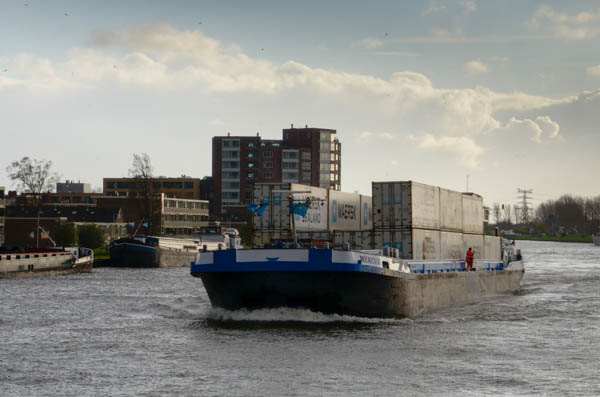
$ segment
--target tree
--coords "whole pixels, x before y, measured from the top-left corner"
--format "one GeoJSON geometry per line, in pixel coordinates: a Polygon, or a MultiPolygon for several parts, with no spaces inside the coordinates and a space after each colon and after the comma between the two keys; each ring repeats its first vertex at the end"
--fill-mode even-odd
{"type": "Polygon", "coordinates": [[[41,206],[41,198],[43,193],[51,192],[55,185],[60,179],[60,175],[52,171],[52,161],[32,159],[28,157],[24,157],[19,161],[13,161],[6,169],[9,178],[13,181],[17,182],[17,190],[23,192],[32,194],[33,204],[37,214],[36,239],[36,248],[39,248],[39,240],[40,232],[39,221],[41,206]]]}
{"type": "Polygon", "coordinates": [[[100,228],[92,224],[83,225],[78,228],[78,235],[79,245],[88,248],[93,249],[103,247],[105,243],[104,231],[100,228]]]}
{"type": "Polygon", "coordinates": [[[135,199],[141,199],[143,216],[140,222],[148,222],[147,226],[147,230],[150,230],[151,225],[153,208],[152,207],[153,183],[153,169],[150,157],[145,153],[140,154],[133,154],[132,168],[129,169],[129,176],[135,180],[133,181],[136,193],[135,199]]]}
{"type": "Polygon", "coordinates": [[[54,240],[57,246],[61,247],[74,246],[76,242],[77,237],[76,233],[76,229],[72,223],[64,223],[59,225],[54,229],[53,234],[54,240]]]}

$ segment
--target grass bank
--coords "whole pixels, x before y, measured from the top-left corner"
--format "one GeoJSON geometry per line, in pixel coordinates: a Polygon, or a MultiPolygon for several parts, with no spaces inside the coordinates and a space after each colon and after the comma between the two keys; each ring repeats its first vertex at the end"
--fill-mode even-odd
{"type": "Polygon", "coordinates": [[[576,235],[564,236],[546,236],[524,235],[520,235],[516,236],[504,237],[508,239],[519,240],[549,241],[562,242],[587,243],[592,243],[592,236],[580,236],[576,235]]]}
{"type": "Polygon", "coordinates": [[[109,255],[108,251],[104,248],[97,248],[95,249],[94,250],[94,259],[109,259],[109,255]]]}

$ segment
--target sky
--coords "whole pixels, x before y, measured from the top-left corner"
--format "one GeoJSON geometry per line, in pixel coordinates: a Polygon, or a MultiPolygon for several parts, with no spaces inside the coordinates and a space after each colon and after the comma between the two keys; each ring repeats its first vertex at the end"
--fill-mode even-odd
{"type": "Polygon", "coordinates": [[[517,189],[533,189],[533,205],[565,194],[599,196],[598,159],[600,151],[600,5],[598,1],[341,1],[213,1],[72,1],[0,0],[0,186],[15,187],[4,169],[24,156],[50,160],[62,179],[78,180],[100,188],[103,177],[126,176],[134,153],[148,153],[156,175],[204,177],[211,174],[211,136],[259,134],[266,139],[281,139],[282,129],[294,125],[336,129],[342,145],[342,190],[370,194],[372,181],[411,180],[461,191],[469,190],[483,195],[485,204],[517,204],[517,189]]]}

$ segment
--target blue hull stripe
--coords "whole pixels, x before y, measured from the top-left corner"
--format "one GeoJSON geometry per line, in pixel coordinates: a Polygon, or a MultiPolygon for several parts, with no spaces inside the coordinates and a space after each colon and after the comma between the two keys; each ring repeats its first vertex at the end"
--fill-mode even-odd
{"type": "Polygon", "coordinates": [[[359,272],[379,274],[383,274],[383,268],[359,264],[337,263],[320,263],[298,262],[277,262],[250,262],[222,264],[199,264],[191,263],[191,273],[216,272],[274,272],[278,271],[283,272],[307,271],[320,272],[359,272]]]}

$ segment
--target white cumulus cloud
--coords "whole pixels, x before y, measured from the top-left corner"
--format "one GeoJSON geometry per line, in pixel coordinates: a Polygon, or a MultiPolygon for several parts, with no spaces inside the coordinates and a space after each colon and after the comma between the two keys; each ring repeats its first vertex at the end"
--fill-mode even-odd
{"type": "Polygon", "coordinates": [[[600,35],[600,10],[592,11],[583,11],[574,15],[556,11],[553,7],[545,5],[538,8],[529,22],[530,29],[540,31],[547,31],[558,38],[574,40],[588,39],[596,37],[600,35]]]}
{"type": "Polygon", "coordinates": [[[591,66],[587,68],[586,69],[587,74],[591,76],[598,77],[600,77],[600,65],[594,65],[596,66],[591,66]]]}
{"type": "Polygon", "coordinates": [[[469,61],[464,64],[464,68],[467,73],[473,74],[480,73],[484,73],[488,72],[488,68],[487,65],[482,62],[478,60],[472,60],[470,61],[469,61]]]}
{"type": "Polygon", "coordinates": [[[514,128],[519,126],[523,127],[531,133],[532,133],[531,140],[535,142],[541,142],[544,136],[550,139],[556,140],[561,138],[560,133],[560,128],[559,124],[546,115],[547,116],[539,116],[534,119],[517,119],[513,116],[507,124],[505,128],[514,128]]]}
{"type": "Polygon", "coordinates": [[[470,168],[477,168],[479,164],[479,158],[485,151],[485,149],[477,144],[474,140],[467,137],[443,136],[437,137],[431,134],[425,134],[418,144],[418,148],[448,152],[455,155],[460,158],[461,162],[470,168]]]}
{"type": "Polygon", "coordinates": [[[381,47],[383,45],[383,41],[379,39],[366,38],[357,42],[358,45],[367,49],[373,49],[381,47]]]}

